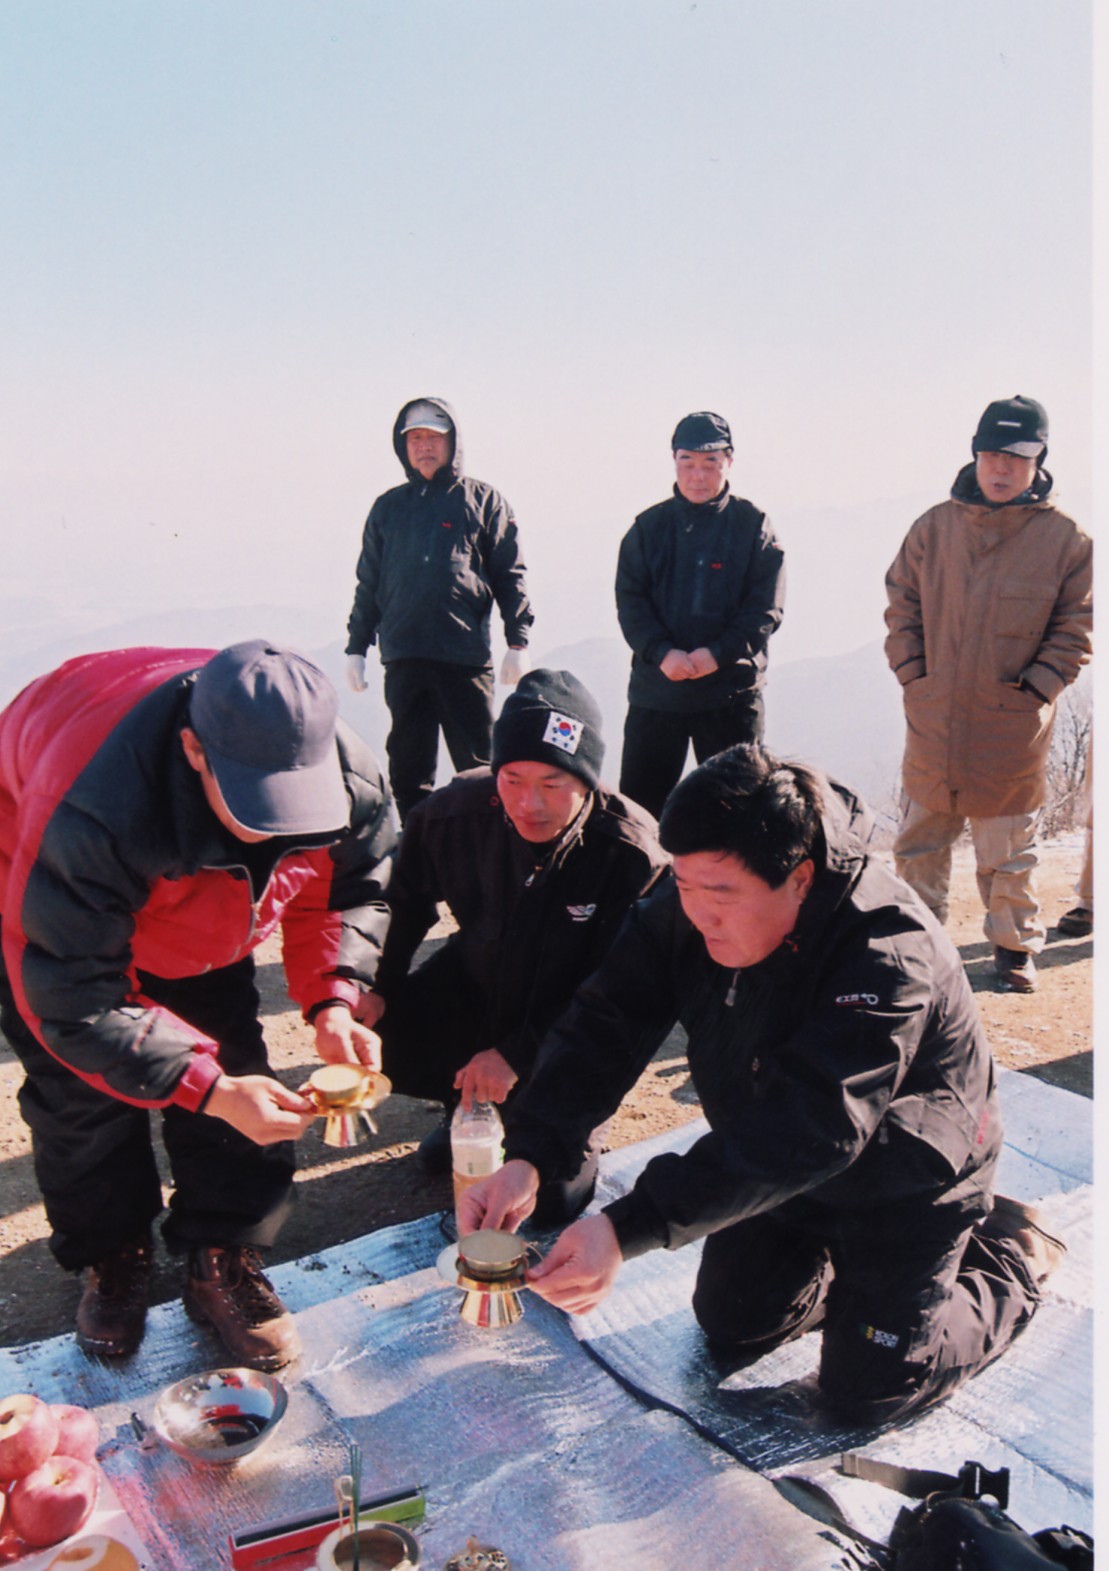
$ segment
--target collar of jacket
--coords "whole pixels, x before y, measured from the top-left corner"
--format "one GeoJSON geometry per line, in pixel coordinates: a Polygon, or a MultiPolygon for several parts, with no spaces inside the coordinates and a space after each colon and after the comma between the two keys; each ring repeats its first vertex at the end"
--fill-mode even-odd
{"type": "MultiPolygon", "coordinates": [[[[529,885],[548,876],[556,866],[560,865],[569,853],[581,840],[585,826],[593,811],[597,796],[596,790],[590,790],[579,812],[558,838],[553,842],[527,881],[529,885]]],[[[501,803],[505,822],[511,834],[522,840],[504,809],[501,803]]]]}
{"type": "Polygon", "coordinates": [[[978,486],[975,462],[971,462],[960,470],[951,489],[951,500],[995,514],[1009,508],[1024,509],[1047,506],[1054,484],[1052,475],[1046,469],[1037,468],[1032,484],[1021,496],[1006,503],[992,503],[983,495],[978,486]]]}
{"type": "Polygon", "coordinates": [[[673,489],[673,495],[683,521],[688,528],[699,522],[713,520],[724,512],[731,498],[730,483],[726,481],[721,492],[709,501],[702,503],[692,503],[681,494],[675,482],[673,489]]]}
{"type": "Polygon", "coordinates": [[[797,954],[811,944],[828,925],[857,883],[868,858],[867,843],[873,830],[873,820],[867,807],[848,788],[829,781],[822,820],[825,842],[825,866],[817,875],[800,911],[793,930],[781,947],[797,954]]]}

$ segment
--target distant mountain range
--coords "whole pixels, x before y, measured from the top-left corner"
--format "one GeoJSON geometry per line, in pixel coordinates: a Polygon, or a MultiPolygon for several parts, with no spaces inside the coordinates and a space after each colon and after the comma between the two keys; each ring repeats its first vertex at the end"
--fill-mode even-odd
{"type": "MultiPolygon", "coordinates": [[[[389,718],[382,696],[380,670],[372,651],[368,664],[369,690],[358,696],[346,687],[342,638],[334,638],[336,620],[289,606],[250,606],[211,610],[186,610],[75,630],[58,639],[57,611],[45,602],[0,604],[0,704],[4,704],[32,678],[83,652],[143,645],[220,648],[242,639],[261,636],[302,649],[330,675],[340,695],[340,713],[383,759],[389,718]]],[[[814,763],[852,786],[879,811],[888,810],[896,800],[904,724],[899,689],[885,662],[880,639],[847,654],[771,665],[767,691],[767,745],[780,754],[814,763]]],[[[604,778],[617,783],[629,662],[629,651],[618,637],[597,637],[547,650],[530,651],[532,665],[573,671],[596,698],[602,712],[607,749],[604,778]]],[[[440,780],[449,779],[451,771],[445,752],[440,762],[440,780]]],[[[498,687],[498,707],[507,691],[498,687]]]]}

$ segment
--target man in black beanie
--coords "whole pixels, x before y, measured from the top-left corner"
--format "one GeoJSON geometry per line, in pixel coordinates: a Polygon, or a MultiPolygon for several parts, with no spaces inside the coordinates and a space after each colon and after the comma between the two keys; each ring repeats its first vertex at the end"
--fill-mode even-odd
{"type": "MultiPolygon", "coordinates": [[[[466,771],[408,814],[389,892],[392,919],[373,994],[366,995],[360,1016],[381,1033],[384,1069],[397,1092],[443,1102],[448,1113],[461,1100],[503,1103],[510,1122],[512,1093],[531,1076],[539,1043],[581,983],[603,960],[630,906],[665,876],[668,860],[657,844],[656,822],[640,807],[599,782],[604,749],[599,709],[590,694],[570,672],[535,670],[523,677],[493,727],[492,767],[466,771]],[[434,923],[439,901],[447,904],[459,928],[421,967],[408,971],[416,950],[434,923]]],[[[591,1150],[575,1179],[550,1185],[541,1198],[539,1221],[559,1222],[577,1214],[592,1197],[597,1157],[591,1150]]],[[[448,1120],[421,1145],[422,1161],[432,1172],[450,1170],[448,1120]]]]}

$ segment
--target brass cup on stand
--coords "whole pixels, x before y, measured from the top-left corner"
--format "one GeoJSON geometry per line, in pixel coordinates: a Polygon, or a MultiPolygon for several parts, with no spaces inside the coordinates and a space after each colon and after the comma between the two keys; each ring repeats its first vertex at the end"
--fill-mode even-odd
{"type": "Polygon", "coordinates": [[[441,1253],[437,1267],[445,1280],[465,1291],[459,1313],[466,1322],[480,1329],[499,1329],[513,1324],[522,1318],[523,1308],[519,1295],[526,1284],[527,1254],[533,1247],[513,1233],[490,1229],[469,1234],[441,1253]]]}
{"type": "Polygon", "coordinates": [[[304,1089],[326,1121],[323,1137],[325,1143],[335,1148],[351,1148],[379,1132],[370,1112],[387,1098],[391,1091],[391,1082],[384,1074],[361,1065],[329,1063],[312,1072],[304,1089]]]}

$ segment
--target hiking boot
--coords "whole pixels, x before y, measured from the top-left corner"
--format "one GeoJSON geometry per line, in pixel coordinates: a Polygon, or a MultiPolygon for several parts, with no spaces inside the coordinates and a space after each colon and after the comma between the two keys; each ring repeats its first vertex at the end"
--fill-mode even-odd
{"type": "Polygon", "coordinates": [[[76,1342],[85,1353],[99,1357],[119,1357],[134,1353],[141,1341],[144,1329],[153,1267],[153,1240],[148,1232],[134,1239],[88,1268],[76,1317],[76,1342]]]}
{"type": "Polygon", "coordinates": [[[442,1120],[419,1144],[417,1150],[417,1158],[424,1171],[433,1175],[448,1175],[452,1170],[451,1131],[451,1119],[449,1113],[444,1113],[442,1120]]]}
{"type": "Polygon", "coordinates": [[[183,1296],[184,1306],[191,1319],[212,1327],[237,1363],[265,1371],[280,1369],[300,1355],[300,1344],[294,1321],[263,1273],[258,1252],[249,1246],[192,1247],[189,1252],[187,1278],[183,1296]]]}
{"type": "Polygon", "coordinates": [[[1037,975],[1033,957],[1030,953],[1015,951],[1000,947],[994,947],[994,962],[995,970],[1004,991],[1027,994],[1034,992],[1037,987],[1037,975]]]}
{"type": "Polygon", "coordinates": [[[1011,1239],[1016,1242],[1027,1259],[1036,1283],[1041,1284],[1059,1267],[1067,1252],[1066,1243],[1044,1229],[1042,1212],[1020,1201],[997,1195],[994,1197],[992,1213],[980,1224],[982,1231],[991,1236],[1011,1239]]]}
{"type": "Polygon", "coordinates": [[[1087,937],[1093,933],[1093,912],[1089,908],[1079,905],[1066,912],[1056,924],[1056,931],[1068,937],[1087,937]]]}

